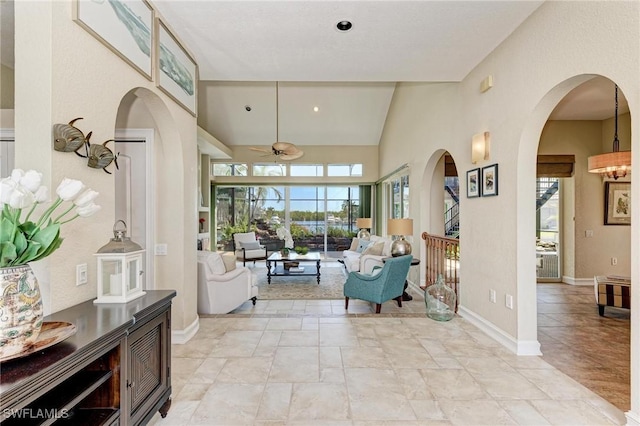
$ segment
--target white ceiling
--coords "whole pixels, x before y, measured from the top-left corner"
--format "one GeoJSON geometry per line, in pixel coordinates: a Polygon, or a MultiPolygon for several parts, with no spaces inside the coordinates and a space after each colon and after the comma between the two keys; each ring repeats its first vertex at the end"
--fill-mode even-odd
{"type": "Polygon", "coordinates": [[[316,1],[303,0],[282,1],[155,1],[155,5],[181,39],[190,49],[199,65],[201,80],[264,81],[387,81],[460,81],[485,57],[506,38],[543,2],[537,1],[316,1]],[[347,32],[339,32],[335,26],[341,20],[350,20],[354,26],[347,32]]]}
{"type": "MultiPolygon", "coordinates": [[[[269,145],[276,141],[276,124],[279,139],[302,145],[378,145],[396,82],[410,81],[429,82],[460,81],[541,5],[544,1],[504,0],[445,1],[415,0],[411,1],[375,0],[349,1],[299,0],[280,1],[150,0],[163,18],[192,53],[199,66],[200,79],[198,124],[226,145],[269,145]],[[334,28],[340,20],[350,20],[354,27],[344,34],[334,28]],[[276,114],[276,81],[279,81],[279,115],[276,114]],[[313,113],[313,105],[321,109],[313,113]]],[[[603,78],[596,78],[579,87],[562,100],[550,119],[603,119],[613,116],[613,83],[603,78]]],[[[3,65],[13,68],[13,1],[0,0],[1,58],[3,65]]],[[[628,111],[624,95],[620,93],[620,111],[628,111]]]]}

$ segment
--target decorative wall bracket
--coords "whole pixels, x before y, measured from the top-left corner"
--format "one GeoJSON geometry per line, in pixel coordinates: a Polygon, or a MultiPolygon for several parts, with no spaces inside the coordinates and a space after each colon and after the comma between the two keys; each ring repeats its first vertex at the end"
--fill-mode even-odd
{"type": "Polygon", "coordinates": [[[100,144],[91,144],[90,140],[92,133],[91,131],[85,136],[81,130],[74,126],[75,122],[83,118],[79,117],[72,120],[67,124],[54,124],[53,128],[54,150],[61,152],[73,152],[80,157],[87,158],[87,166],[92,168],[103,169],[107,174],[112,174],[105,168],[113,162],[118,170],[117,155],[110,149],[106,146],[108,142],[115,142],[112,138],[100,144]],[[84,145],[84,154],[79,152],[84,145]]]}

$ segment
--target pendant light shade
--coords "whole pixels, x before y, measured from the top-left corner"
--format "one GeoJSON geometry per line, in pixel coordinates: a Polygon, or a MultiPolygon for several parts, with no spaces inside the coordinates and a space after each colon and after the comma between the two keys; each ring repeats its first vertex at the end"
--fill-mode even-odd
{"type": "Polygon", "coordinates": [[[616,179],[626,176],[631,170],[631,151],[619,151],[618,126],[618,86],[615,84],[615,114],[614,129],[613,152],[592,156],[588,158],[588,171],[591,173],[597,173],[610,178],[616,179]]]}

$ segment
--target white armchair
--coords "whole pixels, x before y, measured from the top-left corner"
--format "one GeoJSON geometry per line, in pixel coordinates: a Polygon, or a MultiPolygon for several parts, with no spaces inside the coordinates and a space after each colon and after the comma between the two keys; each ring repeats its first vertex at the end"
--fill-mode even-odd
{"type": "Polygon", "coordinates": [[[229,255],[225,262],[219,252],[201,251],[198,254],[198,312],[202,314],[226,314],[241,305],[250,298],[255,306],[259,289],[255,284],[255,278],[251,270],[245,267],[235,267],[236,260],[234,256],[229,255]]]}
{"type": "Polygon", "coordinates": [[[266,247],[261,245],[257,240],[254,232],[247,232],[245,233],[237,233],[233,234],[234,245],[234,249],[237,258],[243,262],[243,266],[246,266],[246,261],[253,261],[255,266],[255,260],[265,260],[268,256],[266,247]]]}

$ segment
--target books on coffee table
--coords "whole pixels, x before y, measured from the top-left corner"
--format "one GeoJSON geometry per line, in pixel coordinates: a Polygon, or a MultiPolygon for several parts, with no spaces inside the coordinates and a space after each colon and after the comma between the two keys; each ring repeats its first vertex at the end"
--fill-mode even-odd
{"type": "Polygon", "coordinates": [[[292,267],[287,270],[291,273],[303,273],[304,271],[304,267],[303,267],[297,266],[299,267],[292,267]]]}

